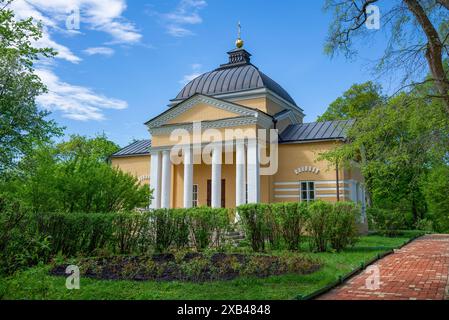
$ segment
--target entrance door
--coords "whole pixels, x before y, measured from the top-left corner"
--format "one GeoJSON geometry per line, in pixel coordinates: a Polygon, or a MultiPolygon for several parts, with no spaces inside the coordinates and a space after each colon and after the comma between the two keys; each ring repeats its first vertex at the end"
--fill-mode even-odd
{"type": "MultiPolygon", "coordinates": [[[[221,207],[224,208],[226,207],[226,185],[225,180],[224,178],[221,182],[221,207]]],[[[207,206],[211,208],[211,204],[212,184],[211,180],[208,180],[207,183],[207,206]]]]}

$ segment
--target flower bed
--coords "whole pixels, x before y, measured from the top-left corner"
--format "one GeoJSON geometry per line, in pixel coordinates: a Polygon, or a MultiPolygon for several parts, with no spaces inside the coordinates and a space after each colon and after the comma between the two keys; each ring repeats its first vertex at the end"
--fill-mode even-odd
{"type": "MultiPolygon", "coordinates": [[[[95,279],[108,280],[124,280],[147,281],[147,280],[200,282],[224,280],[232,280],[240,276],[255,276],[261,278],[277,275],[290,274],[310,274],[320,269],[321,265],[318,261],[302,255],[286,256],[253,255],[237,254],[215,253],[210,255],[199,253],[189,253],[178,256],[171,254],[161,254],[149,256],[121,256],[92,259],[83,259],[76,263],[80,268],[81,276],[95,279]]],[[[58,265],[51,270],[50,275],[67,276],[65,272],[67,265],[58,265]]]]}

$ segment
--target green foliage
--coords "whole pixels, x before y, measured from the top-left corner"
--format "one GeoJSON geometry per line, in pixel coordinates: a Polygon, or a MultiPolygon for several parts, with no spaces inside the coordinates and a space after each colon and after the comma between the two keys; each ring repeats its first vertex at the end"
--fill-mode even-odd
{"type": "Polygon", "coordinates": [[[237,210],[240,217],[247,236],[250,239],[252,248],[256,252],[261,252],[265,250],[265,242],[267,238],[267,234],[271,231],[267,225],[267,217],[269,209],[268,205],[262,204],[247,204],[247,205],[238,206],[237,210]]]}
{"type": "Polygon", "coordinates": [[[322,201],[316,201],[309,206],[310,216],[307,229],[310,236],[310,242],[312,250],[318,252],[326,252],[330,248],[339,252],[349,246],[353,246],[357,239],[358,232],[357,225],[361,215],[360,207],[351,202],[338,202],[333,204],[322,201]]]}
{"type": "Polygon", "coordinates": [[[289,250],[299,250],[301,236],[305,228],[305,224],[308,218],[308,208],[306,203],[302,202],[300,203],[285,203],[275,204],[271,206],[271,212],[277,216],[277,220],[284,240],[289,250]]]}
{"type": "Polygon", "coordinates": [[[331,216],[333,209],[332,204],[327,202],[321,201],[314,201],[309,207],[310,217],[308,221],[308,225],[307,229],[310,235],[311,239],[311,245],[314,251],[321,252],[325,252],[328,247],[329,235],[329,231],[331,227],[331,216]]]}
{"type": "Polygon", "coordinates": [[[128,212],[116,213],[40,213],[26,212],[17,207],[7,210],[3,208],[0,218],[0,273],[11,273],[18,269],[36,264],[40,262],[47,263],[51,257],[62,255],[67,257],[86,256],[98,256],[114,254],[134,254],[143,255],[152,252],[167,252],[173,248],[180,250],[191,245],[200,250],[220,246],[223,235],[229,228],[230,222],[226,209],[213,209],[209,208],[157,210],[143,213],[128,212]]]}
{"type": "Polygon", "coordinates": [[[375,207],[412,213],[415,225],[425,215],[426,205],[422,183],[431,168],[441,163],[449,150],[449,122],[444,113],[444,109],[438,101],[421,98],[421,94],[415,93],[408,95],[402,94],[389,100],[386,104],[373,109],[363,118],[358,120],[355,125],[348,133],[348,142],[328,152],[323,153],[319,159],[325,159],[334,163],[338,161],[347,167],[356,160],[360,165],[367,189],[368,204],[375,207]]]}
{"type": "Polygon", "coordinates": [[[228,211],[225,209],[215,209],[204,207],[200,208],[194,208],[187,211],[188,223],[195,247],[199,251],[203,250],[212,245],[220,246],[223,233],[229,229],[229,221],[228,211]]]}
{"type": "Polygon", "coordinates": [[[339,252],[347,247],[355,244],[358,232],[356,222],[360,220],[360,208],[355,204],[351,202],[338,202],[333,205],[333,209],[330,217],[329,232],[329,241],[332,248],[339,252]]]}
{"type": "Polygon", "coordinates": [[[362,84],[355,84],[349,89],[343,93],[343,95],[330,104],[328,108],[324,114],[318,118],[318,121],[324,121],[345,120],[362,118],[367,113],[375,107],[383,104],[385,100],[381,93],[382,89],[380,85],[374,83],[370,81],[362,84]]]}
{"type": "Polygon", "coordinates": [[[425,197],[429,207],[430,215],[434,221],[435,230],[439,232],[449,232],[449,198],[448,194],[449,186],[449,168],[446,164],[445,166],[440,166],[432,170],[424,182],[423,185],[425,197]]]}
{"type": "Polygon", "coordinates": [[[70,140],[55,146],[46,144],[34,149],[34,153],[24,158],[20,163],[21,174],[11,175],[8,179],[0,180],[0,196],[18,199],[35,212],[109,212],[128,211],[148,206],[150,197],[149,187],[139,185],[137,178],[111,167],[105,160],[119,147],[102,135],[91,139],[73,135],[70,140]]]}
{"type": "Polygon", "coordinates": [[[396,236],[400,230],[404,230],[408,229],[409,222],[410,218],[405,214],[403,212],[386,209],[376,208],[369,208],[367,211],[367,215],[371,225],[376,231],[382,232],[389,236],[396,236]]]}
{"type": "Polygon", "coordinates": [[[431,220],[426,218],[424,219],[420,219],[416,225],[416,229],[422,231],[429,232],[433,232],[434,230],[434,222],[431,220]]]}
{"type": "Polygon", "coordinates": [[[59,135],[61,131],[56,125],[54,121],[47,120],[48,112],[38,110],[36,103],[36,98],[47,90],[44,85],[34,71],[33,64],[41,58],[50,58],[56,53],[52,50],[47,48],[37,48],[32,45],[42,37],[41,26],[33,22],[32,18],[24,20],[16,20],[13,11],[6,8],[8,3],[6,0],[0,0],[0,175],[15,167],[18,158],[30,154],[36,141],[44,141],[55,135],[59,135]]]}
{"type": "Polygon", "coordinates": [[[438,97],[445,106],[446,112],[446,118],[449,114],[449,81],[448,74],[444,67],[444,60],[448,58],[448,45],[449,31],[448,27],[449,13],[447,1],[404,1],[363,1],[357,2],[353,0],[325,0],[325,10],[331,13],[333,17],[329,27],[328,37],[325,46],[325,52],[332,56],[337,53],[343,53],[348,58],[352,57],[358,53],[354,45],[357,39],[362,40],[365,44],[370,42],[370,37],[375,37],[379,34],[364,25],[370,23],[372,18],[379,18],[367,13],[368,6],[372,4],[379,6],[381,16],[389,19],[380,19],[381,27],[388,39],[382,56],[371,60],[378,61],[373,70],[376,74],[393,75],[401,75],[401,84],[411,87],[415,86],[425,78],[423,65],[427,65],[432,75],[427,79],[434,89],[432,93],[427,93],[428,98],[438,97]],[[425,51],[421,49],[423,44],[436,50],[425,51]]]}
{"type": "MultiPolygon", "coordinates": [[[[113,232],[113,226],[112,221],[115,216],[111,214],[95,214],[73,213],[69,214],[59,213],[36,213],[27,215],[26,219],[29,226],[28,230],[22,230],[26,233],[29,232],[49,237],[51,244],[51,254],[61,253],[67,256],[95,254],[97,249],[103,248],[109,244],[112,238],[113,232]]],[[[119,238],[120,234],[115,234],[119,238]]],[[[115,218],[120,219],[118,215],[115,218]]]]}
{"type": "Polygon", "coordinates": [[[302,236],[309,236],[311,248],[315,251],[324,252],[328,249],[329,245],[335,250],[340,251],[355,242],[357,234],[356,221],[361,215],[360,208],[352,203],[341,203],[333,204],[321,201],[317,201],[310,204],[304,202],[300,203],[256,204],[243,205],[237,208],[244,229],[254,251],[261,252],[265,250],[268,243],[271,250],[277,250],[285,247],[289,250],[294,251],[300,248],[302,236]]]}
{"type": "Polygon", "coordinates": [[[36,230],[30,227],[28,219],[25,219],[27,215],[25,210],[19,204],[0,201],[0,274],[7,273],[11,273],[20,268],[31,266],[44,261],[49,257],[50,253],[49,236],[40,234],[36,230]]]}

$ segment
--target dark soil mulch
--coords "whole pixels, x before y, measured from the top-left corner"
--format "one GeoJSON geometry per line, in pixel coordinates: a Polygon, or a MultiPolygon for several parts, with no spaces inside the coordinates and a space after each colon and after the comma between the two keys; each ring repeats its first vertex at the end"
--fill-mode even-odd
{"type": "MultiPolygon", "coordinates": [[[[180,281],[199,282],[225,280],[232,280],[240,276],[250,276],[265,277],[290,273],[299,274],[309,274],[318,270],[321,266],[319,262],[303,256],[285,257],[258,255],[216,253],[209,256],[198,253],[186,253],[182,259],[178,259],[172,254],[160,254],[151,256],[131,257],[117,256],[113,257],[81,260],[78,264],[82,276],[95,279],[108,280],[125,280],[146,281],[150,280],[163,281],[180,281]]],[[[58,265],[51,270],[50,274],[56,276],[67,276],[65,272],[67,265],[58,265]]]]}

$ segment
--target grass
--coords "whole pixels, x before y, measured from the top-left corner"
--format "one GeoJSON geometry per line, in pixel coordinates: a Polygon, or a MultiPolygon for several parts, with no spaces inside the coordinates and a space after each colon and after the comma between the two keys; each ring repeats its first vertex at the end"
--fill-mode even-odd
{"type": "Polygon", "coordinates": [[[297,295],[307,295],[327,285],[347,273],[381,253],[399,247],[415,235],[414,233],[407,233],[398,237],[390,238],[374,235],[362,237],[355,246],[340,253],[314,253],[310,255],[319,259],[323,262],[323,267],[318,271],[309,275],[292,275],[274,276],[263,279],[251,277],[245,277],[230,281],[209,282],[201,284],[177,282],[162,282],[104,281],[81,278],[81,290],[68,291],[65,286],[65,278],[48,276],[49,266],[39,266],[19,273],[9,278],[0,278],[0,299],[13,300],[17,299],[36,300],[44,299],[59,300],[171,300],[237,300],[265,300],[263,299],[278,300],[294,299],[297,295]]]}

